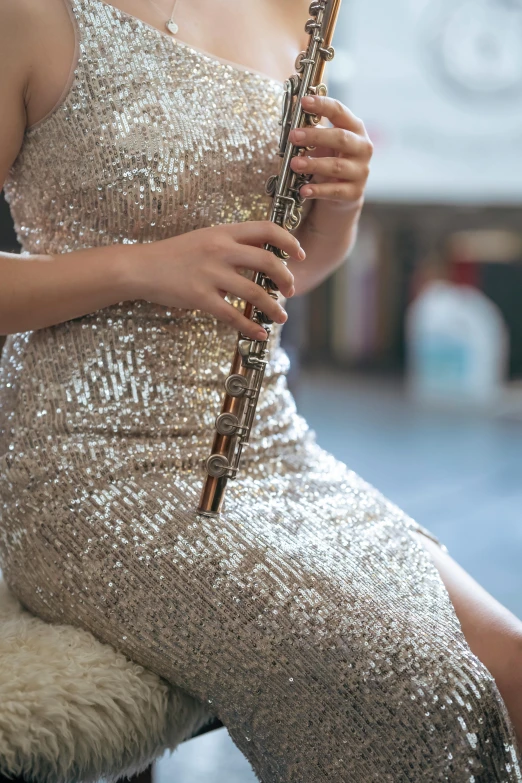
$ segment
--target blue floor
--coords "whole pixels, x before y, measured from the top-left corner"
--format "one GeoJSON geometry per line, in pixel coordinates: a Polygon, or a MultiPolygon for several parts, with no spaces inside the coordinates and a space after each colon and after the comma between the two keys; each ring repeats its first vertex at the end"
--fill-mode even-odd
{"type": "MultiPolygon", "coordinates": [[[[442,540],[452,556],[501,602],[522,618],[522,420],[520,416],[490,417],[426,411],[413,407],[398,384],[376,380],[354,379],[344,375],[306,372],[302,377],[297,397],[298,409],[316,432],[319,443],[377,487],[442,540]]],[[[250,783],[256,780],[248,764],[232,743],[224,729],[187,743],[157,764],[155,783],[250,783]]]]}
{"type": "Polygon", "coordinates": [[[427,411],[412,405],[398,384],[364,380],[348,382],[342,375],[306,377],[298,396],[299,409],[316,431],[319,443],[363,476],[443,541],[453,557],[499,600],[522,618],[522,420],[511,417],[491,417],[427,411]]]}

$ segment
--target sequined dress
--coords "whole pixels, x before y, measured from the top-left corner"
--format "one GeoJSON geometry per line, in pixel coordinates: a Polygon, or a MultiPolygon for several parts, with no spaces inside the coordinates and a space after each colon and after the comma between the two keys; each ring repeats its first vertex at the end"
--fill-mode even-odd
{"type": "MultiPolygon", "coordinates": [[[[223,517],[211,520],[195,513],[214,427],[237,333],[202,311],[171,310],[140,301],[126,302],[48,329],[9,336],[3,355],[0,380],[0,563],[10,587],[29,609],[46,620],[79,625],[199,699],[221,719],[263,783],[501,782],[521,781],[512,727],[492,676],[470,651],[435,565],[412,531],[431,535],[323,449],[296,410],[285,379],[289,364],[277,330],[242,480],[230,485],[223,517]]],[[[76,68],[56,109],[28,131],[5,188],[24,253],[64,253],[100,245],[149,242],[215,224],[266,218],[265,181],[277,168],[276,144],[283,86],[271,78],[201,52],[98,0],[72,0],[70,9],[77,36],[76,68]]]]}

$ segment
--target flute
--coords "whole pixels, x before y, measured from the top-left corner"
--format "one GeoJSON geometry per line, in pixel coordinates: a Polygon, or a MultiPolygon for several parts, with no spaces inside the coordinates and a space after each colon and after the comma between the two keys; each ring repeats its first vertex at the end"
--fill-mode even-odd
{"type": "MultiPolygon", "coordinates": [[[[304,110],[301,101],[307,95],[327,95],[327,87],[322,81],[326,63],[334,58],[334,50],[331,44],[342,0],[314,0],[309,9],[310,17],[304,29],[310,36],[307,48],[298,55],[295,66],[297,72],[285,82],[279,149],[279,155],[282,159],[279,173],[269,178],[266,184],[266,193],[272,197],[269,220],[293,232],[301,223],[304,200],[299,190],[310,181],[311,175],[294,172],[289,165],[293,157],[304,154],[306,149],[293,144],[289,139],[290,130],[318,124],[322,118],[304,110]]],[[[256,340],[239,333],[230,373],[225,382],[225,393],[221,410],[215,422],[215,433],[211,453],[206,462],[207,473],[197,512],[210,517],[219,515],[222,509],[228,481],[237,477],[244,448],[249,442],[268,357],[268,346],[272,319],[248,302],[243,315],[264,327],[268,335],[266,340],[256,340]]],[[[257,271],[252,279],[271,296],[276,299],[278,288],[270,278],[257,271]]],[[[270,245],[265,245],[265,249],[273,253],[285,264],[288,254],[270,245]]]]}

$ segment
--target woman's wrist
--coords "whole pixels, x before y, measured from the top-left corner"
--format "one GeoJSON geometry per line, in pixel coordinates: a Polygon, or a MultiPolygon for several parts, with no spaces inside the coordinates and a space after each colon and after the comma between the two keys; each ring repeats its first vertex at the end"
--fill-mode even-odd
{"type": "Polygon", "coordinates": [[[343,262],[349,253],[355,242],[362,205],[362,200],[360,204],[340,207],[336,204],[332,206],[326,202],[315,202],[306,218],[296,232],[296,236],[307,253],[307,259],[299,264],[289,263],[289,267],[294,275],[296,292],[301,295],[315,288],[335,271],[343,262]]]}
{"type": "Polygon", "coordinates": [[[304,231],[308,230],[314,233],[331,236],[332,229],[337,233],[346,229],[354,226],[358,223],[364,204],[364,196],[357,201],[350,202],[318,201],[314,202],[312,207],[303,226],[304,231]]]}
{"type": "MultiPolygon", "coordinates": [[[[360,203],[347,206],[331,205],[327,202],[315,202],[300,227],[296,232],[296,236],[305,249],[308,257],[322,251],[336,255],[347,255],[356,237],[357,229],[363,206],[363,198],[360,203]]],[[[310,257],[306,260],[311,262],[310,266],[314,264],[310,257]]]]}
{"type": "Polygon", "coordinates": [[[141,299],[147,299],[150,293],[149,289],[147,271],[150,267],[146,262],[152,252],[156,252],[153,243],[134,243],[113,246],[113,251],[111,259],[111,277],[108,283],[121,293],[121,301],[141,299]]]}

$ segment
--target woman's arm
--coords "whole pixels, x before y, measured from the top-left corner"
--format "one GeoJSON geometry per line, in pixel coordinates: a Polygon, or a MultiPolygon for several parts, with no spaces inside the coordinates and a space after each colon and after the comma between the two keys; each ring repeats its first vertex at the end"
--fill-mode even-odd
{"type": "MultiPolygon", "coordinates": [[[[0,253],[0,331],[2,335],[45,327],[82,315],[118,301],[125,288],[125,261],[117,248],[104,248],[61,256],[20,256],[16,254],[0,253]]],[[[3,0],[0,9],[0,184],[4,182],[8,172],[21,147],[27,122],[28,104],[37,97],[33,76],[39,65],[33,42],[34,26],[38,20],[33,17],[31,5],[22,0],[3,0]]],[[[39,110],[45,112],[45,106],[39,106],[39,110]]]]}
{"type": "MultiPolygon", "coordinates": [[[[126,290],[126,262],[119,248],[104,248],[55,257],[43,256],[22,257],[16,254],[0,253],[0,335],[39,328],[82,315],[120,300],[126,290]]],[[[41,21],[33,13],[33,5],[25,0],[3,0],[0,9],[0,184],[4,180],[21,147],[27,122],[27,108],[30,102],[38,103],[33,76],[38,70],[38,57],[35,53],[35,29],[41,21]]],[[[45,112],[46,107],[39,104],[38,109],[45,112]]],[[[55,88],[59,95],[60,84],[55,88]]]]}
{"type": "MultiPolygon", "coordinates": [[[[44,328],[91,313],[122,301],[141,299],[171,308],[203,310],[255,339],[266,339],[266,332],[225,300],[227,292],[251,302],[278,323],[284,323],[287,317],[280,303],[242,274],[244,268],[267,272],[286,297],[293,295],[293,275],[272,254],[262,248],[266,243],[279,247],[296,259],[305,257],[295,237],[269,221],[217,226],[146,244],[119,244],[58,255],[32,255],[0,254],[0,335],[44,328]]],[[[66,5],[60,0],[0,0],[0,184],[4,180],[22,145],[25,129],[45,116],[60,97],[70,68],[74,47],[74,37],[66,5]]]]}
{"type": "Polygon", "coordinates": [[[369,165],[373,151],[373,147],[362,122],[341,103],[330,98],[304,98],[303,103],[307,109],[312,109],[330,121],[333,127],[320,127],[305,129],[303,138],[297,138],[293,130],[293,140],[301,146],[316,146],[311,156],[293,158],[292,165],[293,170],[314,174],[310,185],[302,188],[302,195],[311,199],[311,209],[295,234],[307,253],[307,260],[298,266],[291,261],[287,264],[294,275],[296,294],[303,294],[317,286],[340,266],[355,243],[358,223],[364,201],[364,192],[369,173],[369,165]]]}
{"type": "Polygon", "coordinates": [[[95,311],[129,298],[130,282],[128,253],[123,245],[74,252],[70,254],[51,256],[22,256],[0,253],[0,335],[38,329],[57,324],[95,311]]]}

